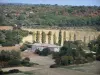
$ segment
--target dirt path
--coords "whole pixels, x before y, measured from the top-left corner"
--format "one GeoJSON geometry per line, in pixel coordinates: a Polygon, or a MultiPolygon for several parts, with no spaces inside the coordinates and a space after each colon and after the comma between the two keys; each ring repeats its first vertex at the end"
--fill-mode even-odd
{"type": "MultiPolygon", "coordinates": [[[[54,62],[54,61],[51,56],[46,56],[46,57],[34,55],[29,55],[29,54],[26,56],[30,57],[30,61],[36,63],[40,64],[39,65],[31,67],[21,67],[7,68],[6,68],[2,70],[7,70],[5,71],[12,69],[16,69],[14,68],[21,70],[22,71],[26,71],[33,72],[33,75],[98,75],[96,74],[85,72],[74,70],[73,70],[66,68],[49,68],[50,65],[55,63],[54,62]]],[[[87,67],[83,68],[87,70],[88,68],[87,67]]],[[[95,62],[94,66],[96,64],[95,62]]],[[[16,74],[19,75],[21,74],[16,74]]],[[[91,64],[90,66],[92,66],[91,64]]],[[[25,75],[24,73],[23,75],[25,75]]]]}

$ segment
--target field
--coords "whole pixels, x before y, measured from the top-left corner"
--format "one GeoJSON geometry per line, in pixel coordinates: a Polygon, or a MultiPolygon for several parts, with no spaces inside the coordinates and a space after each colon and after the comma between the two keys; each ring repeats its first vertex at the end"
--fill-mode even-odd
{"type": "MultiPolygon", "coordinates": [[[[54,59],[53,61],[51,56],[49,56],[45,57],[32,54],[32,52],[28,52],[28,55],[27,52],[22,53],[25,55],[23,56],[29,56],[31,60],[31,62],[37,63],[40,65],[36,65],[32,67],[13,67],[20,70],[24,72],[23,73],[13,74],[8,74],[11,75],[98,75],[100,74],[96,72],[98,71],[99,73],[99,68],[98,70],[100,63],[100,62],[94,61],[96,62],[91,63],[88,63],[83,65],[79,65],[75,66],[77,65],[63,67],[55,68],[50,68],[48,67],[52,64],[54,64],[54,59]],[[98,69],[97,67],[98,65],[98,69]]],[[[13,69],[11,68],[5,68],[2,70],[6,71],[10,69],[13,69]]]]}

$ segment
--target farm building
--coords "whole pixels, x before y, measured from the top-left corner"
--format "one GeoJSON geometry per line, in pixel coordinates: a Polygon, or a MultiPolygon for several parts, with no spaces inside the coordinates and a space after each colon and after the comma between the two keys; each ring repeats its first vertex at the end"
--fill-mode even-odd
{"type": "Polygon", "coordinates": [[[52,44],[40,43],[36,43],[32,44],[32,49],[34,52],[37,48],[38,49],[41,51],[45,48],[49,48],[50,50],[55,52],[59,52],[61,46],[54,45],[52,44]]]}

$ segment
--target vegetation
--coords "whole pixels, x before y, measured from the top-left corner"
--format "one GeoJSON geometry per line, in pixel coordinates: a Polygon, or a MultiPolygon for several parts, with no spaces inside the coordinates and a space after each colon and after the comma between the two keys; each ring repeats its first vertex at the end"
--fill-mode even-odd
{"type": "Polygon", "coordinates": [[[13,51],[9,52],[11,51],[6,51],[2,50],[0,53],[0,66],[1,68],[5,67],[9,67],[22,66],[28,66],[29,67],[34,65],[34,63],[31,63],[29,58],[27,57],[23,59],[21,59],[20,52],[18,51],[13,51]]]}
{"type": "Polygon", "coordinates": [[[57,38],[55,33],[54,32],[53,39],[54,44],[56,44],[56,42],[57,38]]]}
{"type": "Polygon", "coordinates": [[[42,32],[42,40],[41,38],[43,44],[44,43],[46,42],[46,33],[44,32],[42,32]]]}
{"type": "Polygon", "coordinates": [[[0,75],[2,75],[14,73],[20,73],[22,72],[17,69],[13,69],[11,70],[10,70],[6,72],[0,71],[0,75]]]}
{"type": "Polygon", "coordinates": [[[6,30],[0,30],[0,44],[3,46],[15,46],[15,44],[19,44],[22,40],[22,38],[28,35],[28,31],[21,30],[17,30],[9,31],[11,30],[4,31],[6,30]]]}
{"type": "Polygon", "coordinates": [[[51,38],[52,32],[50,30],[48,33],[48,43],[51,44],[51,38]]]}
{"type": "Polygon", "coordinates": [[[96,53],[96,59],[100,61],[100,34],[96,40],[92,40],[88,45],[91,51],[97,52],[96,53]]]}
{"type": "Polygon", "coordinates": [[[39,49],[35,50],[35,53],[40,55],[43,56],[48,56],[51,52],[49,48],[44,48],[41,52],[39,49]]]}
{"type": "Polygon", "coordinates": [[[63,36],[63,41],[66,41],[66,31],[64,31],[63,36]]]}
{"type": "Polygon", "coordinates": [[[58,42],[59,46],[61,46],[62,37],[62,33],[60,29],[59,33],[58,42]]]}
{"type": "Polygon", "coordinates": [[[40,32],[38,31],[37,30],[36,37],[36,42],[39,43],[40,36],[40,32]]]}
{"type": "Polygon", "coordinates": [[[21,52],[15,51],[10,51],[12,52],[2,50],[0,53],[0,66],[3,67],[16,66],[22,65],[20,63],[21,58],[20,53],[21,52]]]}
{"type": "Polygon", "coordinates": [[[85,45],[84,44],[83,42],[79,41],[73,41],[75,42],[71,41],[65,41],[63,47],[62,46],[59,52],[54,52],[53,55],[54,60],[55,58],[55,63],[58,65],[64,65],[77,64],[83,64],[88,62],[92,62],[92,61],[96,59],[94,58],[92,53],[85,53],[85,51],[84,50],[89,48],[85,45]]]}
{"type": "Polygon", "coordinates": [[[27,27],[31,26],[31,27],[35,25],[40,27],[45,26],[43,27],[48,26],[53,26],[57,27],[55,26],[66,27],[72,27],[89,26],[93,26],[97,28],[98,29],[99,29],[100,21],[99,22],[100,18],[100,7],[98,6],[70,6],[64,5],[66,6],[52,5],[47,4],[49,5],[42,4],[38,5],[33,5],[23,4],[25,5],[17,4],[0,4],[0,25],[12,25],[16,24],[21,26],[25,25],[23,26],[29,26],[27,27]]]}

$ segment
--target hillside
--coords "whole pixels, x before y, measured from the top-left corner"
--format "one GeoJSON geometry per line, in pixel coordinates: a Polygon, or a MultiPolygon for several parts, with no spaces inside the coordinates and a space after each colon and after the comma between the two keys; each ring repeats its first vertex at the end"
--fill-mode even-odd
{"type": "Polygon", "coordinates": [[[70,27],[79,26],[77,27],[84,26],[93,26],[97,27],[100,26],[100,7],[98,6],[67,6],[51,5],[48,4],[48,5],[43,4],[37,5],[20,4],[0,4],[0,25],[12,25],[16,24],[19,25],[32,26],[36,25],[40,27],[45,26],[56,26],[65,27],[65,26],[70,27]]]}

